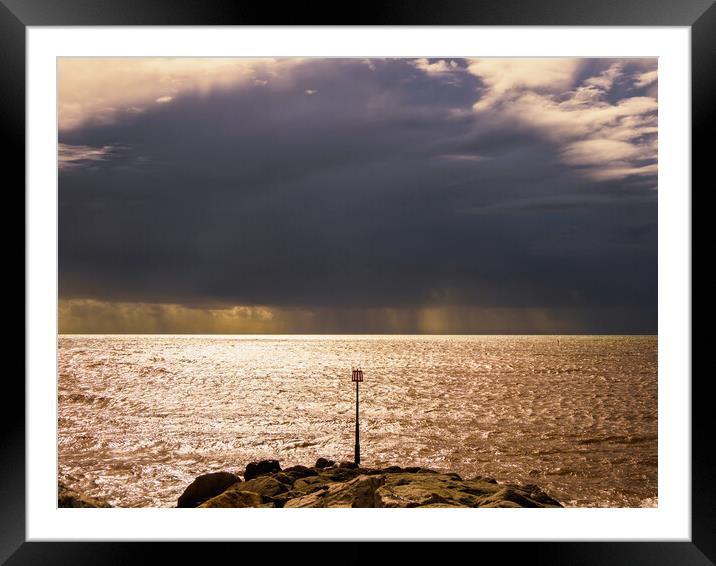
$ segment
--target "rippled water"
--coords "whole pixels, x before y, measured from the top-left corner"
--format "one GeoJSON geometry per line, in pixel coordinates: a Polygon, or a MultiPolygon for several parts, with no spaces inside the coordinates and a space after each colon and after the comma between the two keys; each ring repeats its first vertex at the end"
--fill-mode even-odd
{"type": "Polygon", "coordinates": [[[362,364],[366,380],[361,387],[361,455],[364,466],[417,465],[458,472],[461,476],[490,475],[501,481],[537,484],[568,506],[654,506],[657,502],[657,337],[553,336],[63,336],[59,338],[58,430],[60,479],[92,496],[106,497],[114,506],[175,506],[177,497],[198,474],[218,470],[242,471],[248,461],[276,456],[283,465],[312,464],[319,455],[337,460],[352,460],[355,392],[350,381],[351,364],[362,364]]]}

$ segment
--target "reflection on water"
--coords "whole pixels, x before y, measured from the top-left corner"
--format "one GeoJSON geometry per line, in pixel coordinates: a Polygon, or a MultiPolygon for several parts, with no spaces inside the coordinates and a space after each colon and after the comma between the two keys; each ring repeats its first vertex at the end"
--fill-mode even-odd
{"type": "Polygon", "coordinates": [[[501,481],[535,483],[568,506],[654,506],[657,502],[657,337],[561,336],[60,336],[59,341],[59,478],[92,496],[106,497],[115,506],[173,506],[186,485],[203,472],[219,470],[242,471],[248,461],[275,456],[283,465],[312,464],[319,456],[352,461],[354,393],[350,379],[351,364],[362,364],[366,378],[361,388],[361,461],[365,466],[414,465],[454,471],[466,478],[485,474],[501,481]]]}

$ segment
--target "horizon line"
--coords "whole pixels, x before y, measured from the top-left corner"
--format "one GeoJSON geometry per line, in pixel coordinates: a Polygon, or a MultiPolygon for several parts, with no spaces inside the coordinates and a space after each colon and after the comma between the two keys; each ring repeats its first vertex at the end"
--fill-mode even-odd
{"type": "Polygon", "coordinates": [[[650,333],[641,332],[629,333],[532,333],[438,333],[418,332],[396,333],[309,333],[305,332],[299,333],[195,333],[180,332],[176,333],[57,333],[58,336],[558,336],[570,336],[574,337],[585,336],[658,336],[658,332],[650,333]]]}

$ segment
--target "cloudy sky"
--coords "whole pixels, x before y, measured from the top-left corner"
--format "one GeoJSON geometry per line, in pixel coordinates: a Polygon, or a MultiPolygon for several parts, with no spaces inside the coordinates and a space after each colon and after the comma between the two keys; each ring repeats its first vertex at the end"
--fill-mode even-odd
{"type": "Polygon", "coordinates": [[[61,59],[59,63],[59,326],[62,333],[411,333],[656,333],[657,322],[657,61],[653,59],[105,59],[61,59]]]}

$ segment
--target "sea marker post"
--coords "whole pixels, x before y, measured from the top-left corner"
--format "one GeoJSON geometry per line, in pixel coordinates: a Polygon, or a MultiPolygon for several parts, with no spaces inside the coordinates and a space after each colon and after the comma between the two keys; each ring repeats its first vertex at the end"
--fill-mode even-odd
{"type": "Polygon", "coordinates": [[[356,465],[360,465],[360,453],[359,430],[359,383],[363,381],[363,370],[359,367],[352,369],[352,382],[355,382],[356,386],[356,406],[355,429],[355,450],[354,461],[356,465]]]}

